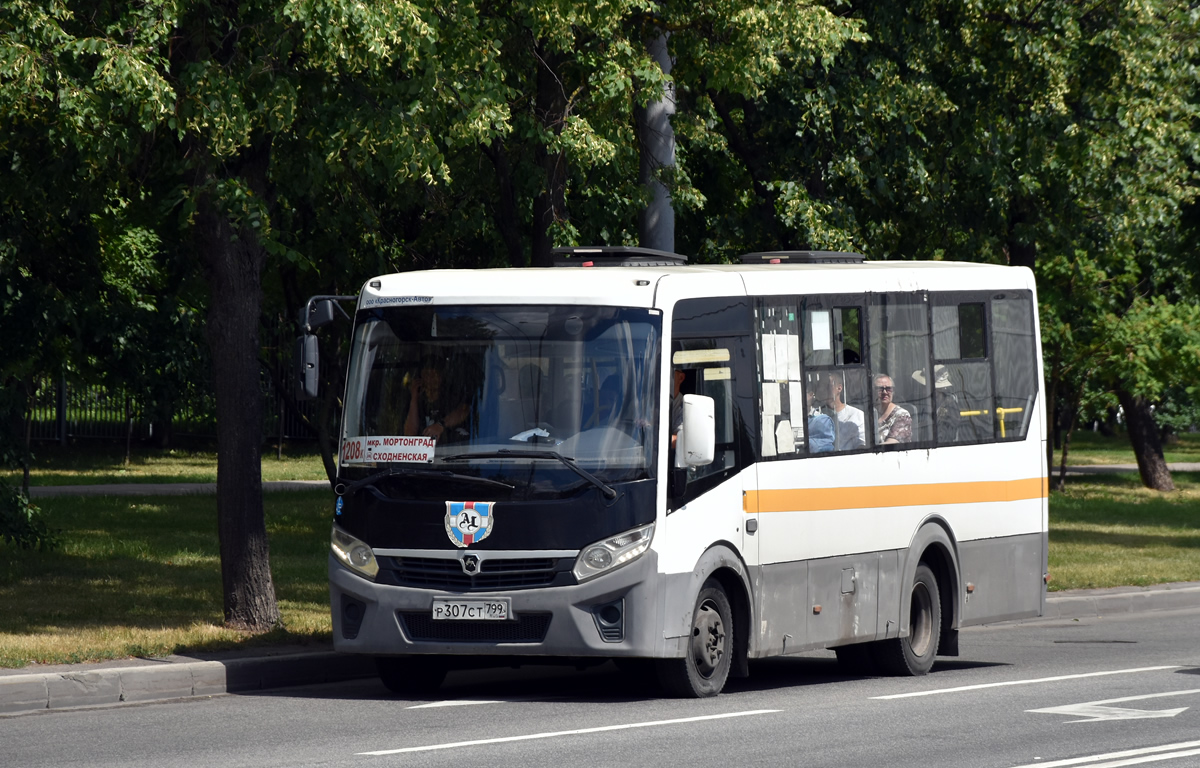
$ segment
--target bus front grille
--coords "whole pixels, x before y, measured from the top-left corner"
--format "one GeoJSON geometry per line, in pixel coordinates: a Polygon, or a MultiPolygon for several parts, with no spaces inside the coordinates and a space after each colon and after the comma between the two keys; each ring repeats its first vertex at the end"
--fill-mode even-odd
{"type": "Polygon", "coordinates": [[[418,557],[380,557],[380,572],[377,582],[400,586],[461,592],[478,592],[554,586],[575,583],[570,573],[574,563],[572,558],[491,558],[480,561],[479,572],[472,574],[465,573],[459,559],[418,557]]]}
{"type": "Polygon", "coordinates": [[[401,611],[397,614],[408,637],[413,641],[483,643],[539,643],[543,641],[548,631],[552,615],[548,613],[528,613],[520,615],[515,621],[472,621],[468,620],[434,621],[429,612],[401,611]]]}

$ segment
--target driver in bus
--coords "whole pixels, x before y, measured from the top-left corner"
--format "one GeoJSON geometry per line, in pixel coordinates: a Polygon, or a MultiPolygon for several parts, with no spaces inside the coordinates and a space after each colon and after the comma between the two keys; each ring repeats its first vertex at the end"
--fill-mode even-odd
{"type": "Polygon", "coordinates": [[[427,358],[424,362],[419,376],[413,378],[410,384],[410,402],[403,434],[411,436],[421,435],[441,439],[456,435],[466,434],[460,429],[465,423],[469,414],[469,406],[466,402],[449,407],[446,389],[443,385],[443,367],[435,359],[427,358]]]}

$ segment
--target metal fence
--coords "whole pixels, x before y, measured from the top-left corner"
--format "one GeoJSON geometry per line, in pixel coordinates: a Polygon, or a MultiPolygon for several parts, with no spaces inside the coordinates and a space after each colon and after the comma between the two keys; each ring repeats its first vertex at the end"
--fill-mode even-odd
{"type": "MultiPolygon", "coordinates": [[[[149,440],[154,438],[152,421],[148,416],[144,397],[126,390],[98,385],[80,385],[61,379],[41,378],[31,399],[31,440],[39,442],[61,442],[96,439],[107,440],[149,440]]],[[[284,407],[283,397],[292,398],[291,393],[281,393],[267,376],[262,377],[262,388],[264,403],[264,439],[307,440],[316,437],[311,429],[290,409],[284,407]]],[[[216,436],[215,399],[211,392],[195,392],[176,407],[171,420],[172,437],[212,438],[216,436]]],[[[297,404],[301,413],[311,418],[316,412],[315,402],[302,401],[297,404]]]]}
{"type": "MultiPolygon", "coordinates": [[[[31,441],[65,443],[78,440],[154,440],[154,419],[148,408],[146,393],[100,384],[72,381],[69,376],[44,376],[37,380],[31,400],[31,441]]],[[[280,313],[273,317],[264,317],[261,332],[261,358],[270,369],[260,368],[260,387],[263,399],[263,440],[315,440],[315,434],[297,413],[314,420],[318,407],[317,401],[296,401],[296,385],[292,372],[292,352],[296,326],[280,313]],[[290,402],[297,407],[284,407],[290,402]]],[[[170,438],[214,438],[216,434],[216,413],[215,396],[211,388],[203,383],[192,383],[186,395],[178,398],[171,416],[170,438]]],[[[196,349],[196,355],[206,356],[205,349],[196,349]]]]}

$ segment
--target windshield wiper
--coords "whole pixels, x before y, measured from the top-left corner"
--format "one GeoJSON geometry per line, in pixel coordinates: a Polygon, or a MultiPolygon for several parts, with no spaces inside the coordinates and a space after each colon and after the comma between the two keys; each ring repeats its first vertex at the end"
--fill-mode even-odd
{"type": "Polygon", "coordinates": [[[617,491],[577,464],[573,458],[565,456],[555,451],[527,450],[500,449],[494,452],[488,452],[465,454],[444,457],[442,461],[460,461],[487,458],[509,458],[552,459],[557,460],[599,489],[606,498],[611,499],[617,497],[617,491]]]}
{"type": "Polygon", "coordinates": [[[344,495],[365,486],[372,486],[380,480],[394,476],[411,476],[468,481],[512,490],[515,486],[504,482],[482,477],[457,473],[447,470],[437,470],[409,467],[389,467],[347,484],[338,483],[342,490],[338,495],[344,495]]]}

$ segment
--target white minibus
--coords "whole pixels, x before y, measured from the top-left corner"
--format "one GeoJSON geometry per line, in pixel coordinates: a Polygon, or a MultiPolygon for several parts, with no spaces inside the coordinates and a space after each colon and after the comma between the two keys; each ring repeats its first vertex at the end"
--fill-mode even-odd
{"type": "MultiPolygon", "coordinates": [[[[751,660],[830,648],[847,671],[924,675],[938,656],[957,656],[960,627],[1042,614],[1047,566],[1047,477],[1041,355],[1034,278],[1028,269],[970,263],[869,261],[856,254],[825,252],[754,253],[735,265],[689,265],[683,256],[643,248],[559,249],[554,268],[420,271],[372,277],[357,298],[342,423],[329,572],[334,645],[337,651],[375,656],[383,683],[396,692],[430,691],[460,657],[601,660],[650,671],[674,696],[715,696],[730,677],[747,676],[751,660]]],[[[331,318],[330,297],[314,297],[307,316],[331,318]]]]}

